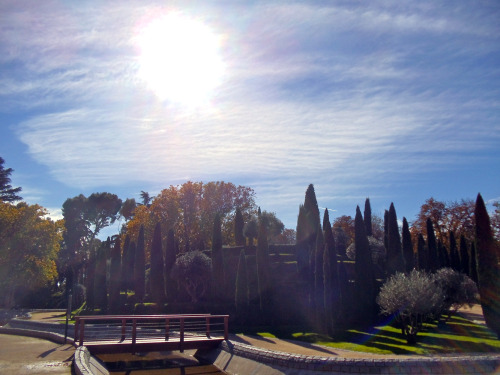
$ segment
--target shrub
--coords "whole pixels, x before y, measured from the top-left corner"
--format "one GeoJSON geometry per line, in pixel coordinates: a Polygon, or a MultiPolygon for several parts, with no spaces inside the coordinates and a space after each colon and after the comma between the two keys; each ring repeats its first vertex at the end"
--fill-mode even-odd
{"type": "Polygon", "coordinates": [[[386,315],[393,315],[395,319],[400,325],[403,335],[409,344],[414,344],[418,333],[421,329],[424,322],[439,315],[442,310],[443,302],[445,298],[443,290],[436,283],[433,276],[421,271],[413,270],[410,274],[396,273],[383,285],[377,298],[377,302],[381,308],[381,312],[386,315]]]}
{"type": "Polygon", "coordinates": [[[477,302],[478,289],[474,281],[464,274],[450,268],[440,268],[435,275],[435,284],[444,291],[444,299],[441,314],[447,314],[449,319],[452,312],[455,312],[464,305],[471,305],[477,302]]]}
{"type": "Polygon", "coordinates": [[[184,287],[186,291],[191,298],[191,301],[195,303],[206,293],[211,276],[211,259],[200,251],[190,251],[177,258],[171,272],[171,277],[184,287]]]}

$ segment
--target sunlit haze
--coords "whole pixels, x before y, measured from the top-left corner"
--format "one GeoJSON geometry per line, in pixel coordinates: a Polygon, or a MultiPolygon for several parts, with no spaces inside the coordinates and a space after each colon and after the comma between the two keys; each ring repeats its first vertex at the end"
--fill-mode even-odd
{"type": "Polygon", "coordinates": [[[160,99],[165,99],[192,106],[203,104],[207,102],[215,89],[221,82],[224,66],[223,62],[219,53],[220,40],[209,27],[198,21],[176,13],[169,13],[153,19],[148,23],[143,25],[134,41],[137,45],[140,52],[139,61],[139,73],[141,77],[160,99]]]}

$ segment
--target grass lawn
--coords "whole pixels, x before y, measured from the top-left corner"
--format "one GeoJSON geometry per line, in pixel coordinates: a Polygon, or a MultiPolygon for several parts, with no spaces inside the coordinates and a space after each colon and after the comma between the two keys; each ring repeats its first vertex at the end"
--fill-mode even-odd
{"type": "Polygon", "coordinates": [[[361,330],[351,329],[333,337],[313,333],[299,332],[259,333],[260,336],[275,337],[283,339],[291,339],[341,349],[381,354],[417,354],[421,355],[442,353],[446,354],[463,353],[500,352],[500,341],[495,334],[486,327],[467,320],[459,316],[453,316],[445,325],[438,328],[436,324],[425,324],[422,331],[417,335],[417,343],[413,345],[408,345],[402,335],[401,330],[393,327],[388,324],[375,327],[370,330],[361,330]]]}

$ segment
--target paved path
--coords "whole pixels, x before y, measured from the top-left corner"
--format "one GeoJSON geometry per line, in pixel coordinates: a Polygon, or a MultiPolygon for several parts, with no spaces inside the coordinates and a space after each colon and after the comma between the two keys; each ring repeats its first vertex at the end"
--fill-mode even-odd
{"type": "Polygon", "coordinates": [[[35,338],[20,336],[0,334],[0,374],[18,375],[31,374],[72,374],[71,366],[75,349],[72,345],[63,345],[54,343],[50,341],[35,338]]]}

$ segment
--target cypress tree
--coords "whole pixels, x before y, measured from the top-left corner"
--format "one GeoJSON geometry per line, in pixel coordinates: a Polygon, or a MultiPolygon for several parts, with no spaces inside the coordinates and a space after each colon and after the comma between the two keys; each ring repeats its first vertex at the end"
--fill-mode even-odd
{"type": "Polygon", "coordinates": [[[434,273],[438,269],[439,265],[439,259],[438,252],[437,243],[434,231],[433,224],[429,217],[426,222],[427,234],[427,243],[428,257],[427,255],[429,271],[434,273]]]}
{"type": "Polygon", "coordinates": [[[243,232],[244,225],[244,221],[243,216],[239,207],[236,209],[234,223],[234,230],[235,242],[237,246],[244,246],[245,244],[245,238],[243,232]]]}
{"type": "Polygon", "coordinates": [[[167,302],[174,302],[177,298],[177,293],[176,282],[172,279],[171,275],[171,271],[175,263],[176,259],[176,249],[175,242],[174,231],[171,227],[167,234],[166,245],[165,258],[166,280],[166,288],[167,302]]]}
{"type": "Polygon", "coordinates": [[[411,236],[407,219],[403,216],[402,237],[402,246],[405,263],[405,272],[410,273],[415,267],[414,259],[413,246],[411,236]]]}
{"type": "Polygon", "coordinates": [[[359,207],[357,205],[355,220],[355,245],[356,249],[355,260],[355,293],[357,305],[356,314],[360,322],[370,324],[374,322],[375,304],[375,281],[373,271],[373,266],[369,243],[366,234],[365,225],[359,207]]]}
{"type": "Polygon", "coordinates": [[[162,246],[161,228],[161,224],[157,223],[155,227],[151,246],[150,265],[150,297],[152,301],[160,305],[165,302],[164,277],[164,262],[162,246]]]}
{"type": "Polygon", "coordinates": [[[224,272],[223,261],[222,246],[222,242],[221,223],[220,216],[218,213],[215,215],[212,233],[212,247],[211,251],[212,265],[212,274],[213,286],[212,284],[213,292],[215,297],[220,299],[224,297],[225,293],[224,272]]]}
{"type": "Polygon", "coordinates": [[[396,211],[392,202],[388,213],[387,232],[387,250],[386,263],[387,277],[389,277],[397,272],[404,272],[405,269],[402,251],[401,242],[397,220],[396,211]]]}
{"type": "Polygon", "coordinates": [[[248,277],[247,264],[246,257],[244,248],[240,252],[238,264],[236,279],[235,298],[235,304],[237,315],[237,319],[243,323],[245,323],[249,308],[249,288],[248,277]]]}
{"type": "Polygon", "coordinates": [[[327,333],[333,333],[334,329],[333,308],[333,300],[332,279],[331,270],[332,268],[330,263],[331,259],[329,247],[326,243],[325,245],[323,255],[323,291],[324,321],[323,325],[327,333]]]}
{"type": "Polygon", "coordinates": [[[455,236],[453,231],[450,231],[449,236],[450,250],[449,248],[450,260],[450,267],[456,271],[460,271],[461,267],[460,264],[460,260],[457,246],[455,236]]]}
{"type": "Polygon", "coordinates": [[[144,299],[146,287],[145,286],[145,244],[144,227],[145,226],[141,225],[137,239],[137,244],[131,243],[134,245],[130,247],[130,256],[134,258],[133,273],[133,277],[135,294],[139,302],[142,302],[144,299]]]}
{"type": "Polygon", "coordinates": [[[127,268],[130,264],[129,259],[129,253],[130,237],[127,233],[123,246],[122,252],[121,275],[122,282],[121,283],[121,289],[126,292],[131,284],[129,280],[130,280],[132,272],[127,268]]]}
{"type": "Polygon", "coordinates": [[[316,244],[315,258],[314,281],[314,285],[316,321],[316,326],[320,331],[324,331],[323,327],[324,319],[324,277],[323,273],[324,267],[323,263],[324,257],[325,245],[323,233],[320,228],[317,233],[316,244]]]}
{"type": "Polygon", "coordinates": [[[428,258],[427,259],[428,252],[426,248],[425,241],[423,236],[420,232],[418,235],[417,245],[417,249],[418,269],[421,271],[429,271],[428,258]]]}
{"type": "Polygon", "coordinates": [[[270,315],[272,296],[270,277],[269,260],[269,252],[266,226],[261,217],[259,217],[259,223],[258,240],[256,254],[257,275],[259,296],[260,309],[264,314],[264,319],[268,319],[270,315]]]}
{"type": "Polygon", "coordinates": [[[107,241],[101,246],[97,253],[96,258],[96,263],[94,283],[94,299],[95,307],[101,309],[101,313],[107,312],[108,304],[107,291],[106,265],[108,256],[107,255],[110,248],[110,238],[108,237],[107,241]]]}
{"type": "Polygon", "coordinates": [[[460,272],[464,273],[470,277],[470,262],[467,241],[463,233],[460,237],[460,272]]]}
{"type": "Polygon", "coordinates": [[[388,251],[388,236],[389,218],[389,212],[390,211],[386,210],[384,212],[384,221],[383,219],[384,225],[384,246],[386,250],[387,253],[388,251]]]}
{"type": "MultiPolygon", "coordinates": [[[[87,276],[86,283],[86,305],[89,310],[93,310],[95,307],[95,274],[97,259],[97,254],[95,249],[90,249],[89,260],[86,266],[86,272],[87,276]]],[[[67,280],[67,286],[73,285],[67,280]]],[[[73,274],[70,272],[71,276],[73,274]]]]}
{"type": "Polygon", "coordinates": [[[479,193],[476,200],[475,213],[475,220],[476,248],[478,284],[481,304],[486,324],[491,329],[500,337],[500,268],[499,264],[500,254],[500,246],[493,236],[493,232],[490,224],[490,220],[482,197],[479,193]]]}
{"type": "Polygon", "coordinates": [[[367,236],[372,236],[372,222],[371,207],[369,198],[366,198],[365,202],[364,213],[364,220],[366,231],[367,236]]]}
{"type": "Polygon", "coordinates": [[[471,245],[470,266],[470,276],[472,280],[474,280],[478,285],[478,277],[477,258],[477,254],[475,242],[472,242],[471,245]]]}
{"type": "MultiPolygon", "coordinates": [[[[328,209],[326,209],[323,220],[323,229],[326,249],[325,250],[329,257],[329,273],[328,277],[330,281],[330,285],[325,285],[325,301],[326,301],[326,293],[331,297],[330,306],[325,306],[325,311],[329,309],[332,322],[334,328],[337,325],[338,315],[340,307],[340,291],[337,260],[336,245],[335,240],[330,222],[328,209]],[[327,288],[330,291],[326,291],[327,288]]],[[[326,281],[327,276],[323,275],[326,281]]]]}
{"type": "Polygon", "coordinates": [[[109,286],[109,305],[111,312],[119,313],[120,309],[120,295],[121,273],[120,275],[121,267],[121,248],[120,237],[118,235],[111,250],[110,275],[109,286]]]}

